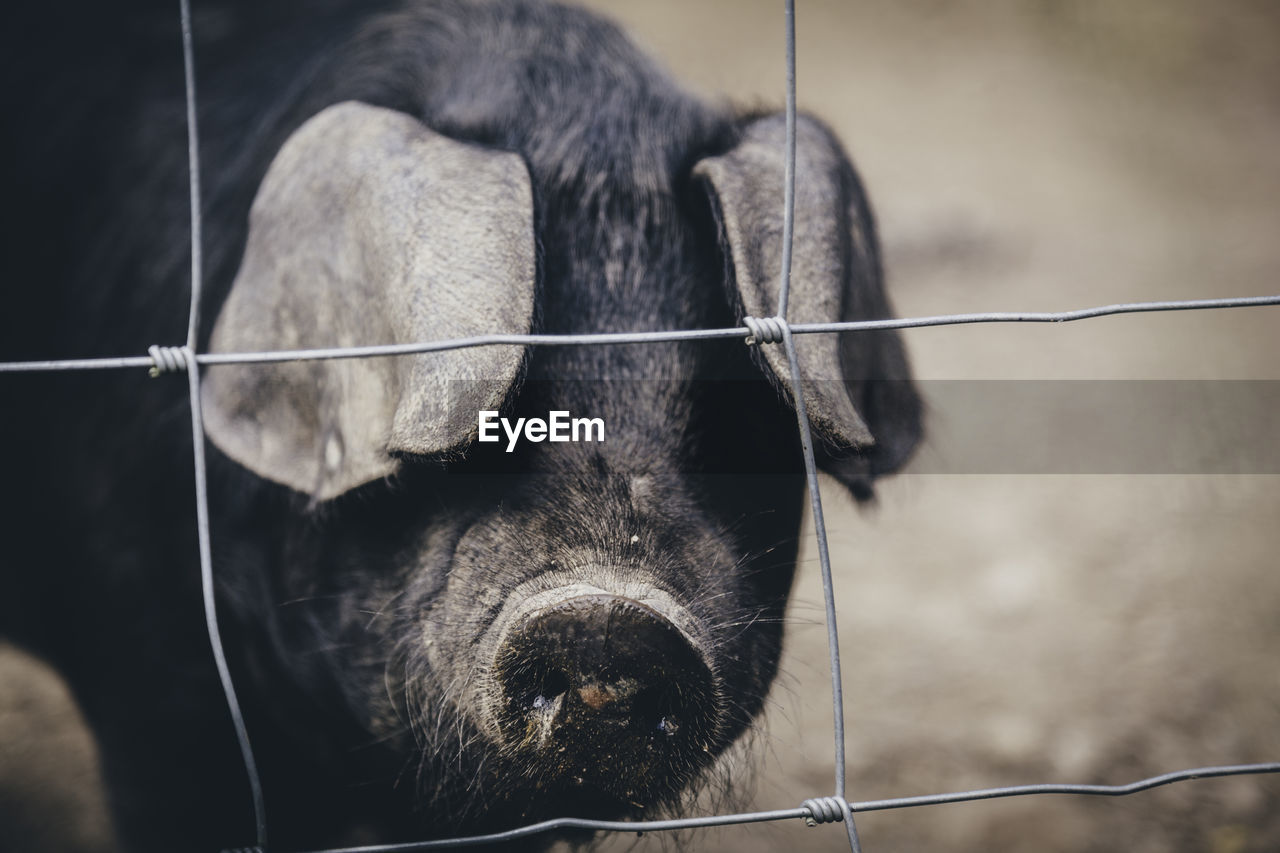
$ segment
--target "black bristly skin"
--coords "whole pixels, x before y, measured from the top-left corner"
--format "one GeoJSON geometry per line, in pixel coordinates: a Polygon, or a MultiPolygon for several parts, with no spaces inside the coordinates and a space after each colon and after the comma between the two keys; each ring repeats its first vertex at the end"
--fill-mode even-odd
{"type": "MultiPolygon", "coordinates": [[[[796,421],[739,340],[626,346],[533,348],[508,416],[544,416],[552,408],[605,419],[605,444],[477,445],[449,460],[414,460],[394,482],[377,482],[321,506],[251,475],[210,448],[213,547],[223,634],[264,782],[273,850],[489,832],[559,815],[644,816],[668,806],[756,716],[775,674],[803,501],[796,421]],[[483,734],[484,700],[467,687],[483,660],[477,649],[506,592],[538,573],[593,564],[654,577],[701,622],[719,696],[714,729],[586,792],[571,789],[562,767],[534,764],[483,734]]],[[[534,2],[413,4],[399,11],[368,3],[232,3],[195,3],[207,287],[202,343],[238,268],[252,196],[277,148],[303,121],[327,105],[353,99],[409,113],[440,133],[523,155],[533,181],[539,268],[536,331],[555,333],[739,326],[725,297],[725,258],[706,191],[689,177],[694,163],[735,144],[740,119],[684,94],[610,24],[579,10],[534,2]]],[[[252,838],[249,794],[207,644],[199,600],[185,384],[135,373],[4,377],[8,412],[0,429],[5,482],[0,629],[55,663],[65,674],[98,739],[118,829],[129,850],[215,849],[252,838]]],[[[5,79],[16,92],[7,135],[10,225],[4,229],[7,292],[0,359],[134,354],[184,338],[188,248],[186,150],[176,4],[146,2],[130,13],[112,4],[86,4],[64,19],[36,9],[9,29],[5,79]]]]}

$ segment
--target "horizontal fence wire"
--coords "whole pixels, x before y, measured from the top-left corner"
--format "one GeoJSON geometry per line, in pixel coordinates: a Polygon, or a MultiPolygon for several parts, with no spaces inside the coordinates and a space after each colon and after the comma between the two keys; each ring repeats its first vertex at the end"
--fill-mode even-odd
{"type": "Polygon", "coordinates": [[[991,312],[838,322],[789,324],[786,320],[794,207],[795,79],[794,0],[785,0],[787,65],[786,176],[784,186],[784,236],[778,315],[772,318],[744,318],[745,325],[732,328],[568,335],[494,334],[416,343],[233,353],[196,353],[201,289],[201,213],[194,67],[189,0],[179,0],[186,85],[192,237],[191,299],[187,343],[181,347],[151,346],[147,355],[0,363],[0,372],[11,373],[150,368],[152,375],[186,370],[189,375],[201,573],[208,633],[251,786],[258,846],[241,850],[266,850],[266,818],[260,782],[218,632],[212,570],[199,369],[205,366],[412,355],[482,346],[566,346],[653,343],[745,337],[747,344],[784,344],[788,358],[822,573],[831,669],[834,733],[835,795],[808,799],[798,808],[667,820],[617,821],[559,818],[497,833],[460,838],[332,849],[315,853],[400,853],[508,842],[546,832],[567,829],[645,833],[783,820],[803,819],[809,824],[843,821],[853,853],[860,851],[853,813],[1012,797],[1052,794],[1125,796],[1176,782],[1215,777],[1280,773],[1280,762],[1194,768],[1142,779],[1126,785],[1036,784],[857,802],[846,799],[845,741],[838,638],[831,569],[811,437],[806,416],[793,335],[998,323],[1059,323],[1123,314],[1280,305],[1280,295],[1123,303],[1056,312],[991,312]]]}
{"type": "MultiPolygon", "coordinates": [[[[459,838],[391,844],[313,850],[306,853],[413,853],[417,851],[455,848],[515,841],[540,833],[571,829],[633,833],[661,832],[799,819],[814,822],[814,809],[823,805],[839,805],[829,802],[796,808],[667,820],[637,821],[604,821],[573,818],[554,819],[503,832],[459,838]]],[[[1038,784],[972,790],[938,794],[844,803],[850,811],[857,813],[1018,797],[1048,795],[1127,796],[1174,783],[1200,779],[1280,773],[1280,762],[1258,764],[1213,766],[1183,770],[1146,778],[1124,785],[1060,784],[1038,784]]],[[[819,798],[828,801],[836,798],[819,798]]]]}
{"type": "MultiPolygon", "coordinates": [[[[745,325],[713,329],[574,334],[491,334],[436,341],[376,345],[228,353],[195,353],[192,360],[200,366],[327,360],[411,355],[497,345],[538,346],[576,346],[655,343],[749,337],[754,331],[745,325]]],[[[792,334],[834,333],[1000,323],[1061,323],[1124,314],[1280,306],[1280,294],[1256,296],[1121,303],[1054,312],[983,312],[872,320],[788,324],[792,334]]],[[[157,355],[0,362],[0,372],[37,372],[155,368],[160,363],[157,355]]]]}

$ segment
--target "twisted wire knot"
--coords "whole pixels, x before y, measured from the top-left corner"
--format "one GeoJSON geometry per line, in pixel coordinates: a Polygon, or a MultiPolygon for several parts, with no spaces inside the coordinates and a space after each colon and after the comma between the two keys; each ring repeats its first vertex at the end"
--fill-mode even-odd
{"type": "Polygon", "coordinates": [[[835,822],[842,822],[844,815],[842,799],[832,796],[807,799],[800,806],[810,811],[810,816],[805,818],[807,826],[815,826],[820,823],[835,822]]]}
{"type": "Polygon", "coordinates": [[[777,317],[757,318],[744,315],[743,322],[751,332],[751,336],[745,339],[746,345],[757,345],[782,342],[784,337],[784,331],[787,326],[785,318],[777,317]]]}
{"type": "Polygon", "coordinates": [[[149,375],[154,378],[166,373],[187,371],[194,360],[194,354],[188,346],[171,347],[152,345],[148,348],[148,354],[154,363],[149,371],[149,375]]]}

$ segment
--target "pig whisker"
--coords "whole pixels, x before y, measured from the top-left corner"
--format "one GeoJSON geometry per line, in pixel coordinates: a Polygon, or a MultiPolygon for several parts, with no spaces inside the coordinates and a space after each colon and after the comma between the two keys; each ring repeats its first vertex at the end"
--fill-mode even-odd
{"type": "Polygon", "coordinates": [[[275,607],[282,608],[307,603],[338,600],[344,598],[346,594],[340,593],[334,593],[325,595],[315,595],[303,596],[277,602],[275,607]]]}
{"type": "Polygon", "coordinates": [[[366,632],[370,629],[375,621],[397,602],[404,597],[408,591],[407,587],[398,591],[384,602],[377,610],[371,611],[362,609],[359,612],[372,615],[365,627],[366,632]]]}

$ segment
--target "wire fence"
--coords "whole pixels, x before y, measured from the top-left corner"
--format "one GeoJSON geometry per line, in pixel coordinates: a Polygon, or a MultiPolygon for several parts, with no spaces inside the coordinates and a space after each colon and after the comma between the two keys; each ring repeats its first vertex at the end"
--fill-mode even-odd
{"type": "Polygon", "coordinates": [[[201,394],[201,366],[264,363],[409,355],[492,345],[569,346],[645,343],[744,337],[747,345],[782,345],[787,355],[822,579],[832,695],[834,780],[833,793],[809,798],[796,808],[665,820],[607,821],[565,817],[497,833],[447,839],[331,849],[312,853],[400,853],[501,843],[563,829],[642,833],[800,819],[810,825],[842,821],[853,853],[862,851],[853,813],[1024,796],[1055,794],[1124,796],[1183,781],[1218,777],[1280,773],[1280,762],[1201,767],[1176,771],[1121,785],[1035,784],[856,802],[847,797],[843,698],[839,641],[830,556],[814,452],[794,340],[796,334],[839,333],[985,323],[1060,323],[1120,314],[1279,306],[1280,295],[1232,298],[1124,303],[1056,312],[991,312],[847,322],[791,324],[786,321],[791,272],[796,142],[795,0],[785,0],[786,80],[786,134],[783,250],[777,316],[765,318],[744,317],[742,327],[582,335],[500,334],[406,344],[231,353],[197,353],[202,285],[202,213],[199,173],[199,140],[190,0],[179,0],[185,81],[191,228],[191,293],[187,339],[182,346],[150,346],[147,355],[0,363],[0,373],[149,368],[152,376],[181,371],[187,372],[194,457],[195,495],[203,605],[212,651],[235,729],[251,791],[256,824],[256,845],[227,851],[267,851],[267,820],[260,778],[219,633],[213,577],[201,394]]]}

